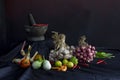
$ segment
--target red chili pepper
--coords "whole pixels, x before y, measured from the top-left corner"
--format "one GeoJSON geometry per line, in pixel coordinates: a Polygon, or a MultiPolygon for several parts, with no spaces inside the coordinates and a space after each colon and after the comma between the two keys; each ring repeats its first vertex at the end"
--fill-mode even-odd
{"type": "Polygon", "coordinates": [[[104,61],[106,60],[98,60],[96,64],[103,64],[101,63],[106,64],[108,64],[104,61]]]}
{"type": "Polygon", "coordinates": [[[38,27],[48,26],[48,24],[33,24],[33,26],[38,27]]]}
{"type": "Polygon", "coordinates": [[[74,65],[72,69],[75,69],[77,66],[78,65],[74,65]]]}
{"type": "Polygon", "coordinates": [[[80,69],[80,66],[76,65],[74,65],[72,69],[80,69]]]}
{"type": "Polygon", "coordinates": [[[80,66],[77,65],[76,68],[80,69],[80,66]]]}

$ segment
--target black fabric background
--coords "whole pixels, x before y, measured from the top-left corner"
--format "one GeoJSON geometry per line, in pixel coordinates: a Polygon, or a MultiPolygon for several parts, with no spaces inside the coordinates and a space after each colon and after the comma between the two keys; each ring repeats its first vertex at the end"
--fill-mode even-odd
{"type": "Polygon", "coordinates": [[[5,15],[5,1],[4,0],[0,0],[0,46],[1,44],[0,49],[0,55],[5,52],[6,52],[6,47],[5,49],[6,45],[5,47],[6,43],[7,40],[6,39],[7,34],[6,36],[7,33],[5,32],[7,32],[6,29],[5,15]]]}
{"type": "MultiPolygon", "coordinates": [[[[42,68],[37,70],[32,69],[32,67],[26,68],[28,69],[23,69],[18,66],[19,65],[14,64],[11,62],[13,58],[17,57],[21,57],[19,49],[20,50],[22,46],[22,43],[16,47],[9,53],[6,56],[0,57],[0,80],[119,80],[120,78],[120,50],[118,49],[106,48],[100,47],[102,48],[97,48],[97,51],[103,51],[111,53],[117,57],[110,59],[106,59],[107,64],[96,64],[96,60],[98,59],[94,59],[94,60],[90,65],[89,67],[85,67],[79,66],[82,68],[73,70],[68,69],[66,72],[61,72],[53,70],[47,71],[43,70],[42,68]]],[[[51,50],[53,45],[51,40],[47,40],[45,41],[31,42],[27,41],[27,43],[25,47],[25,51],[30,43],[32,47],[31,55],[33,55],[35,51],[39,51],[42,55],[48,56],[50,48],[51,50]]]]}
{"type": "Polygon", "coordinates": [[[50,31],[54,30],[59,32],[64,33],[67,35],[67,43],[77,45],[77,41],[81,35],[86,35],[89,43],[92,44],[96,45],[94,46],[107,47],[113,47],[120,48],[120,42],[119,44],[120,38],[119,39],[120,30],[119,32],[120,26],[119,20],[120,22],[120,1],[118,0],[98,0],[100,1],[92,0],[47,0],[5,0],[5,4],[7,27],[7,40],[8,44],[16,44],[13,42],[16,42],[24,40],[26,37],[24,29],[24,25],[28,25],[28,13],[32,13],[37,23],[47,23],[49,24],[49,28],[47,34],[47,38],[51,36],[50,31]]]}
{"type": "MultiPolygon", "coordinates": [[[[0,0],[0,55],[4,53],[5,56],[0,57],[0,80],[40,80],[38,79],[45,80],[77,80],[119,80],[120,78],[120,67],[119,63],[120,59],[119,60],[120,55],[118,50],[113,49],[108,50],[107,46],[108,47],[120,48],[120,42],[119,44],[120,39],[119,36],[120,32],[119,30],[120,22],[119,24],[120,18],[120,1],[118,0],[98,0],[100,1],[94,0],[18,0],[0,0]],[[50,31],[54,30],[63,33],[65,33],[67,37],[67,43],[77,45],[77,41],[81,35],[85,34],[87,37],[89,43],[94,45],[97,46],[104,47],[104,48],[98,50],[106,51],[110,52],[117,56],[116,58],[109,60],[105,61],[109,63],[106,65],[96,65],[94,61],[89,68],[83,67],[82,66],[80,70],[75,70],[73,71],[69,70],[66,72],[49,71],[39,70],[34,70],[31,68],[26,69],[22,69],[17,66],[12,64],[11,61],[14,57],[20,56],[19,53],[20,47],[21,49],[22,44],[16,46],[17,44],[26,39],[26,35],[24,29],[24,25],[29,25],[27,16],[31,11],[33,15],[34,16],[37,23],[48,23],[49,27],[48,31],[46,35],[46,39],[49,39],[51,35],[50,31]],[[13,50],[8,53],[6,53],[6,51],[10,51],[8,50],[13,50]]],[[[50,45],[48,45],[49,41],[48,42],[44,41],[46,42],[29,42],[26,44],[30,44],[34,47],[33,52],[37,50],[38,50],[43,54],[47,56],[50,49],[50,45]]]]}
{"type": "Polygon", "coordinates": [[[25,39],[26,39],[26,35],[24,29],[24,25],[28,25],[28,13],[32,13],[37,23],[47,23],[49,24],[49,28],[47,33],[47,37],[48,39],[51,35],[50,31],[54,30],[59,32],[64,33],[67,35],[67,43],[76,45],[77,43],[77,41],[81,35],[85,34],[87,37],[89,43],[97,46],[104,47],[111,47],[120,48],[119,45],[120,38],[119,37],[120,32],[119,30],[120,22],[119,24],[120,19],[120,15],[119,17],[120,11],[120,1],[118,0],[102,0],[98,1],[94,0],[88,1],[90,0],[56,0],[34,0],[36,1],[30,0],[19,0],[21,1],[15,0],[0,0],[0,46],[1,44],[0,51],[0,55],[3,54],[4,54],[12,49],[19,43],[25,39]]]}

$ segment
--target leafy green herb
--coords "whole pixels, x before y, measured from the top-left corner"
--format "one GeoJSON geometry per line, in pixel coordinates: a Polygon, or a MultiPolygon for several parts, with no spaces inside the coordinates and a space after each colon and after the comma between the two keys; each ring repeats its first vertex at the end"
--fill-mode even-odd
{"type": "Polygon", "coordinates": [[[114,54],[103,52],[97,52],[96,54],[96,58],[109,58],[116,57],[112,55],[114,54]]]}

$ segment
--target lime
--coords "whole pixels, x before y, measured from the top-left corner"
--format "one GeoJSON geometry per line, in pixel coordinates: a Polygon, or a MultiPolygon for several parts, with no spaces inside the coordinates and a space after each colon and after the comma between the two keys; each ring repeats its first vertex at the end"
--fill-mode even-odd
{"type": "Polygon", "coordinates": [[[70,61],[75,65],[79,64],[78,63],[78,59],[77,58],[73,56],[71,59],[70,57],[70,61]]]}
{"type": "Polygon", "coordinates": [[[57,67],[61,67],[62,66],[62,62],[58,60],[58,61],[55,62],[55,66],[57,67]]]}
{"type": "Polygon", "coordinates": [[[67,65],[68,68],[72,68],[74,66],[73,62],[68,62],[67,65]]]}
{"type": "Polygon", "coordinates": [[[62,63],[64,64],[62,65],[67,65],[68,61],[67,59],[63,59],[62,63]]]}

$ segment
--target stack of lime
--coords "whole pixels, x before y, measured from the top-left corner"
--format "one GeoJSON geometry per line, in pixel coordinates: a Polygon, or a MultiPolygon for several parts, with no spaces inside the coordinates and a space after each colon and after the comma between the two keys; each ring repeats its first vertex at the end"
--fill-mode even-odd
{"type": "Polygon", "coordinates": [[[57,67],[61,67],[63,65],[67,66],[68,68],[72,68],[78,64],[78,59],[74,56],[72,57],[68,60],[69,59],[64,59],[61,61],[59,60],[55,61],[55,66],[57,67]]]}

